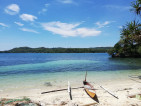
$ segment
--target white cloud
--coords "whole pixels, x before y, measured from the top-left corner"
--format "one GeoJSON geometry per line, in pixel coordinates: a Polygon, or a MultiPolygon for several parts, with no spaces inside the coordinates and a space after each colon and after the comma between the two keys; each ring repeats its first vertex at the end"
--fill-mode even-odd
{"type": "Polygon", "coordinates": [[[69,4],[73,3],[73,0],[59,0],[57,1],[65,4],[69,4]]]}
{"type": "Polygon", "coordinates": [[[37,13],[39,14],[44,14],[47,10],[47,9],[50,4],[45,4],[43,9],[42,7],[42,10],[37,13]]]}
{"type": "Polygon", "coordinates": [[[0,23],[0,26],[7,27],[9,26],[3,23],[0,23]]]}
{"type": "Polygon", "coordinates": [[[42,14],[46,12],[47,10],[48,9],[44,8],[42,10],[38,12],[38,14],[42,14]]]}
{"type": "Polygon", "coordinates": [[[13,22],[19,26],[22,26],[25,25],[19,22],[13,22]]]}
{"type": "Polygon", "coordinates": [[[20,30],[28,32],[38,33],[40,33],[32,29],[22,28],[20,28],[20,30]]]}
{"type": "Polygon", "coordinates": [[[45,7],[47,7],[51,4],[45,4],[45,7]]]}
{"type": "Polygon", "coordinates": [[[111,22],[115,22],[113,21],[106,21],[103,23],[97,22],[94,24],[98,25],[98,28],[106,27],[104,26],[110,27],[106,25],[110,24],[111,22]]]}
{"type": "Polygon", "coordinates": [[[18,5],[16,4],[12,4],[8,5],[5,9],[5,11],[7,14],[14,15],[18,13],[19,13],[20,9],[18,5]]]}
{"type": "Polygon", "coordinates": [[[87,28],[83,27],[81,28],[77,28],[80,24],[81,23],[71,24],[66,23],[62,23],[58,21],[56,22],[43,23],[41,24],[44,29],[48,31],[55,33],[53,34],[58,34],[64,37],[69,37],[69,36],[73,37],[78,36],[84,37],[91,36],[96,36],[100,34],[102,32],[100,31],[95,30],[97,29],[91,28],[87,28]]]}
{"type": "Polygon", "coordinates": [[[21,17],[20,18],[24,21],[35,21],[33,20],[37,19],[37,17],[29,14],[23,14],[19,16],[21,17]]]}

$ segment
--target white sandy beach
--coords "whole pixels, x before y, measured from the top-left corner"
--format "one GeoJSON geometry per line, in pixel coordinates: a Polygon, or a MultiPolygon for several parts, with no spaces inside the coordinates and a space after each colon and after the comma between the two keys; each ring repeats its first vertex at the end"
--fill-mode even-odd
{"type": "MultiPolygon", "coordinates": [[[[8,91],[7,92],[1,91],[0,94],[0,98],[21,98],[25,96],[29,98],[33,101],[40,103],[43,106],[49,106],[47,105],[54,106],[63,106],[61,105],[70,106],[87,106],[87,104],[90,104],[97,103],[89,97],[85,92],[83,88],[77,89],[72,89],[72,96],[73,100],[70,100],[68,92],[66,91],[55,92],[51,93],[41,94],[41,92],[44,92],[52,90],[59,89],[67,88],[67,85],[63,86],[60,86],[56,85],[58,86],[42,87],[42,88],[40,87],[28,89],[24,89],[8,91]]],[[[96,89],[99,89],[95,91],[97,95],[100,103],[91,106],[141,106],[141,100],[140,100],[136,98],[129,98],[128,95],[141,94],[141,82],[140,84],[141,80],[139,79],[135,79],[138,81],[140,81],[140,82],[137,82],[130,79],[122,80],[124,79],[118,79],[120,80],[106,81],[98,84],[90,82],[96,89]],[[115,95],[118,96],[119,99],[117,99],[111,95],[101,88],[100,89],[99,84],[106,89],[115,95]]],[[[76,85],[71,84],[71,87],[78,87],[83,86],[82,84],[76,85]]]]}

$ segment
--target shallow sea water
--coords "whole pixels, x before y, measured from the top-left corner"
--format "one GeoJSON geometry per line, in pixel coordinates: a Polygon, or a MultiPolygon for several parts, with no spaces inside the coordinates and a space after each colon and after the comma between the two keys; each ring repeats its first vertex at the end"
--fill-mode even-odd
{"type": "Polygon", "coordinates": [[[71,83],[76,84],[81,83],[84,79],[86,70],[88,73],[87,79],[90,81],[94,81],[99,82],[116,80],[121,79],[127,79],[129,74],[130,75],[141,75],[141,59],[139,58],[126,58],[122,59],[118,58],[112,58],[106,53],[52,53],[54,54],[48,53],[1,53],[0,56],[0,92],[3,91],[14,89],[21,89],[26,88],[24,89],[34,88],[45,87],[45,83],[46,83],[50,82],[53,86],[66,85],[69,80],[70,82],[71,83]]]}

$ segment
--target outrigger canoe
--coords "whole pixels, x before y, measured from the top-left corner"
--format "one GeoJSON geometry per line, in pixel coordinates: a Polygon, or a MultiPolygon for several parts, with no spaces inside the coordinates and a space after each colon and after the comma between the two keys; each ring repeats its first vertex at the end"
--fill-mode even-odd
{"type": "MultiPolygon", "coordinates": [[[[90,83],[86,81],[86,77],[85,75],[85,80],[83,81],[84,87],[85,92],[94,100],[99,103],[99,101],[95,92],[94,88],[90,83]]],[[[87,71],[86,74],[87,76],[87,71]]]]}

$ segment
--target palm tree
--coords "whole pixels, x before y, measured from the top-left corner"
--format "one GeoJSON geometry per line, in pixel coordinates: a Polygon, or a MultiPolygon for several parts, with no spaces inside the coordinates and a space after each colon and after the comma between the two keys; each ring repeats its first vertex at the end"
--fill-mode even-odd
{"type": "Polygon", "coordinates": [[[121,37],[124,41],[126,39],[127,40],[129,44],[138,45],[136,44],[141,44],[141,35],[140,37],[141,33],[141,24],[139,22],[133,21],[128,23],[127,22],[126,26],[123,26],[123,29],[121,30],[121,34],[122,36],[121,37]]]}
{"type": "MultiPolygon", "coordinates": [[[[120,41],[116,43],[113,49],[109,50],[109,54],[113,56],[113,57],[116,56],[122,56],[120,57],[129,56],[135,56],[133,57],[140,56],[141,58],[141,22],[139,21],[134,20],[134,21],[129,22],[124,26],[123,27],[121,30],[121,37],[120,41]]],[[[131,3],[132,8],[132,12],[133,10],[136,14],[141,16],[141,0],[137,0],[131,3]]]]}
{"type": "Polygon", "coordinates": [[[134,8],[132,9],[130,10],[133,11],[138,15],[141,15],[141,0],[137,0],[133,2],[132,1],[131,6],[134,8]]]}

